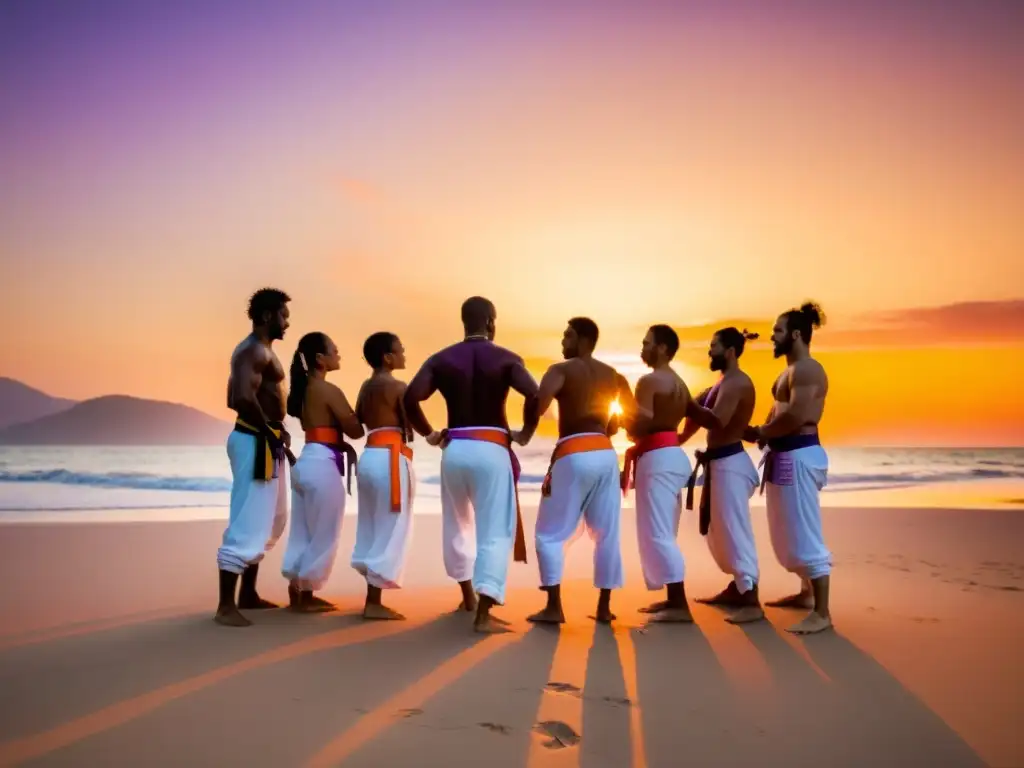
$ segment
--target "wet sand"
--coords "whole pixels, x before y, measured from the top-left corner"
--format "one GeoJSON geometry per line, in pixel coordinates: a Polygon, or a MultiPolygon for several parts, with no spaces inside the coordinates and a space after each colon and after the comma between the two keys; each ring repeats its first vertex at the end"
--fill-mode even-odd
{"type": "MultiPolygon", "coordinates": [[[[215,552],[223,526],[217,522],[17,524],[0,527],[0,719],[0,765],[115,765],[578,766],[1024,765],[1024,675],[1019,640],[1024,630],[1024,516],[1008,510],[826,509],[826,534],[836,558],[833,588],[835,631],[801,639],[783,631],[802,614],[769,608],[767,622],[740,627],[727,624],[718,609],[694,605],[695,625],[647,625],[636,609],[656,598],[642,587],[631,514],[624,516],[623,543],[628,586],[613,598],[618,620],[611,628],[590,622],[596,596],[588,582],[592,545],[577,541],[567,564],[565,627],[533,627],[524,618],[544,601],[536,586],[536,563],[512,566],[508,604],[498,612],[516,631],[484,639],[471,633],[469,617],[453,613],[459,592],[443,575],[438,517],[418,518],[405,589],[385,596],[409,621],[365,623],[358,616],[364,584],[347,565],[356,526],[346,519],[337,566],[324,595],[338,602],[338,613],[300,616],[284,611],[249,612],[256,625],[245,629],[222,628],[210,621],[216,597],[215,552]]],[[[710,559],[691,512],[685,513],[680,538],[687,561],[687,591],[691,597],[717,592],[726,582],[710,559]]],[[[791,591],[796,582],[773,559],[762,514],[755,511],[765,600],[791,591]]],[[[283,542],[266,558],[259,577],[263,596],[284,602],[286,586],[279,573],[283,542]]]]}

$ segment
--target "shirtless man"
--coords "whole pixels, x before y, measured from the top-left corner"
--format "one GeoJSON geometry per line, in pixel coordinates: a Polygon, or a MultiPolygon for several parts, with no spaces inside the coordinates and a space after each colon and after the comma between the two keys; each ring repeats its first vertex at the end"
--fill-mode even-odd
{"type": "Polygon", "coordinates": [[[666,589],[666,600],[657,602],[641,611],[654,614],[651,620],[658,622],[693,622],[684,590],[685,564],[677,539],[681,508],[681,492],[691,474],[690,462],[679,446],[678,426],[685,416],[703,424],[714,424],[710,413],[694,402],[685,383],[671,367],[670,363],[679,349],[679,337],[669,325],[652,325],[643,340],[640,358],[653,370],[638,380],[636,390],[638,416],[628,433],[635,445],[628,450],[622,475],[622,491],[627,492],[635,473],[637,533],[641,565],[648,590],[666,589]]]}
{"type": "Polygon", "coordinates": [[[798,634],[811,634],[830,628],[829,593],[832,556],[823,539],[819,493],[827,482],[828,458],[820,443],[818,430],[828,390],[828,378],[821,364],[811,356],[809,348],[813,331],[824,323],[824,316],[819,305],[810,302],[781,314],[774,325],[772,338],[775,358],[786,356],[787,367],[772,387],[774,402],[768,421],[763,426],[747,428],[745,440],[767,446],[764,472],[767,489],[767,514],[772,545],[780,564],[801,578],[801,590],[797,594],[766,604],[772,606],[810,609],[809,615],[788,631],[798,634]]]}
{"type": "MultiPolygon", "coordinates": [[[[620,545],[620,477],[617,455],[610,441],[609,415],[612,403],[617,400],[622,410],[622,421],[628,430],[636,416],[636,402],[625,378],[612,367],[593,359],[592,354],[598,338],[598,327],[590,318],[576,317],[569,321],[562,340],[563,362],[552,365],[541,380],[537,411],[542,417],[554,399],[558,401],[559,437],[543,487],[535,534],[542,590],[547,591],[547,606],[527,619],[533,622],[561,623],[565,621],[560,591],[566,547],[572,541],[582,519],[595,542],[594,585],[600,590],[595,620],[608,624],[616,618],[610,609],[611,591],[623,585],[623,569],[620,545]]],[[[534,429],[526,427],[514,439],[524,446],[532,436],[534,429]]]]}
{"type": "MultiPolygon", "coordinates": [[[[749,501],[759,484],[756,468],[744,449],[742,440],[755,408],[756,392],[752,380],[740,367],[738,362],[747,341],[759,336],[729,326],[713,334],[709,349],[710,369],[722,373],[720,380],[697,398],[702,405],[712,409],[720,425],[708,429],[706,451],[696,451],[697,467],[703,467],[703,484],[700,500],[701,533],[706,536],[709,549],[716,563],[723,572],[732,575],[733,581],[717,595],[707,598],[698,598],[698,602],[736,609],[726,620],[731,623],[746,623],[764,618],[758,595],[759,572],[756,546],[750,518],[749,501]]],[[[702,426],[688,418],[679,439],[684,443],[702,426]]],[[[695,470],[688,483],[687,508],[692,509],[692,492],[696,478],[695,470]]]]}
{"type": "Polygon", "coordinates": [[[252,322],[252,332],[235,348],[231,358],[231,370],[227,388],[227,406],[237,413],[236,424],[227,441],[227,451],[232,473],[229,520],[217,557],[219,572],[219,602],[214,620],[223,625],[235,627],[249,626],[251,622],[240,613],[239,609],[265,609],[279,606],[261,598],[255,589],[259,563],[280,537],[286,525],[288,502],[288,490],[284,460],[290,457],[290,437],[284,428],[285,400],[282,384],[286,374],[272,347],[274,341],[282,339],[289,325],[289,296],[278,289],[263,288],[250,298],[248,315],[252,322]],[[237,605],[234,592],[240,574],[242,578],[237,605]]]}
{"type": "Polygon", "coordinates": [[[403,615],[382,604],[382,589],[401,589],[405,562],[412,531],[412,504],[415,480],[412,468],[413,453],[408,444],[412,439],[403,404],[406,384],[394,376],[393,371],[405,369],[405,349],[396,334],[384,331],[372,334],[364,343],[362,354],[374,373],[363,383],[357,398],[356,411],[359,421],[367,428],[367,442],[358,464],[359,491],[358,498],[358,524],[351,566],[366,578],[367,592],[363,615],[365,619],[404,620],[403,615]]]}
{"type": "Polygon", "coordinates": [[[404,402],[409,422],[432,445],[441,445],[442,532],[446,572],[461,585],[463,611],[476,611],[474,630],[487,633],[507,631],[502,622],[491,615],[491,607],[504,603],[510,552],[518,562],[526,562],[526,550],[516,486],[519,472],[506,417],[506,400],[510,387],[524,396],[523,432],[531,435],[537,426],[537,384],[518,355],[493,343],[496,323],[495,305],[483,297],[472,297],[463,303],[461,311],[465,339],[436,353],[425,362],[406,390],[404,402]],[[434,431],[419,404],[439,390],[447,404],[448,428],[442,432],[434,431]]]}

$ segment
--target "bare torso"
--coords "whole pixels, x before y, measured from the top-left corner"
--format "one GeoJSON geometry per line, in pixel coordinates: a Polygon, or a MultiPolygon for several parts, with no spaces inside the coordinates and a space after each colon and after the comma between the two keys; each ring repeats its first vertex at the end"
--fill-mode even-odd
{"type": "Polygon", "coordinates": [[[687,385],[670,366],[647,374],[637,382],[637,398],[639,402],[641,390],[649,388],[652,393],[652,418],[643,421],[642,433],[636,436],[641,437],[646,434],[669,431],[675,432],[686,414],[690,396],[687,385]]]}
{"type": "Polygon", "coordinates": [[[756,389],[751,379],[744,371],[736,369],[724,376],[719,386],[717,398],[730,397],[735,399],[735,408],[727,424],[721,429],[708,429],[707,434],[707,448],[714,448],[735,443],[741,441],[753,415],[756,401],[756,389]]]}
{"type": "Polygon", "coordinates": [[[257,379],[256,399],[267,421],[283,421],[285,413],[285,396],[283,386],[285,375],[284,369],[271,347],[250,335],[236,347],[231,356],[231,371],[228,382],[227,405],[243,418],[248,418],[249,414],[243,413],[245,397],[239,390],[246,383],[257,379]]]}
{"type": "Polygon", "coordinates": [[[559,436],[564,437],[574,434],[589,432],[605,433],[608,426],[611,404],[616,398],[620,390],[620,376],[614,368],[591,358],[574,358],[557,364],[561,369],[564,376],[564,383],[556,397],[558,404],[559,436]]]}
{"type": "Polygon", "coordinates": [[[814,390],[813,400],[803,424],[793,434],[805,434],[815,432],[823,414],[828,388],[828,379],[824,369],[818,361],[809,357],[792,364],[784,371],[772,386],[774,401],[772,408],[772,417],[780,415],[786,411],[790,402],[792,381],[798,368],[803,375],[814,382],[814,390]]]}
{"type": "Polygon", "coordinates": [[[357,418],[369,430],[391,427],[404,429],[406,442],[413,438],[404,414],[403,399],[407,384],[395,378],[389,373],[376,373],[363,383],[357,398],[356,409],[357,418]]]}

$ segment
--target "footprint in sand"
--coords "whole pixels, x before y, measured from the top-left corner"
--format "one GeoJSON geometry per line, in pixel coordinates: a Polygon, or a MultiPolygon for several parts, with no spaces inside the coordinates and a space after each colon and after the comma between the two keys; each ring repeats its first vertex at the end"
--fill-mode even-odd
{"type": "Polygon", "coordinates": [[[618,705],[630,707],[632,706],[632,702],[629,698],[608,696],[605,696],[601,699],[606,702],[618,705]]]}
{"type": "Polygon", "coordinates": [[[478,726],[503,735],[507,735],[512,732],[512,728],[502,724],[487,722],[479,722],[478,726]]]}
{"type": "Polygon", "coordinates": [[[424,710],[417,708],[408,708],[399,710],[399,714],[404,718],[408,718],[416,716],[423,714],[424,710]]]}
{"type": "Polygon", "coordinates": [[[940,623],[940,619],[932,617],[911,617],[911,620],[917,623],[940,623]]]}
{"type": "Polygon", "coordinates": [[[571,726],[561,721],[542,721],[534,725],[534,731],[551,739],[543,742],[543,746],[550,749],[559,749],[576,746],[580,741],[580,737],[571,726]]]}
{"type": "Polygon", "coordinates": [[[576,686],[568,683],[552,681],[546,684],[546,689],[554,692],[577,696],[581,695],[581,690],[576,686]]]}

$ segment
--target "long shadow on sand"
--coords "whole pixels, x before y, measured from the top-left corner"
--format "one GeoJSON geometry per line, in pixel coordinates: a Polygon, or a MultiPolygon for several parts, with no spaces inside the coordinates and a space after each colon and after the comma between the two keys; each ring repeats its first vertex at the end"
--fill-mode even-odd
{"type": "Polygon", "coordinates": [[[629,766],[631,758],[631,708],[637,705],[628,696],[618,642],[612,627],[598,624],[595,630],[587,661],[585,686],[583,693],[583,721],[580,762],[581,768],[603,768],[607,766],[629,766]]]}
{"type": "MultiPolygon", "coordinates": [[[[189,672],[108,703],[112,684],[116,689],[123,676],[114,657],[104,670],[90,670],[88,682],[50,681],[50,702],[59,701],[62,692],[81,687],[83,697],[91,693],[97,700],[82,714],[53,726],[49,711],[46,725],[24,729],[16,739],[0,743],[0,765],[42,755],[49,764],[151,764],[155,745],[161,761],[190,765],[217,757],[213,764],[233,764],[238,760],[259,762],[282,747],[284,763],[294,762],[303,730],[323,724],[323,739],[336,727],[338,705],[356,695],[371,701],[386,688],[390,675],[398,686],[444,660],[452,651],[455,629],[452,621],[364,623],[354,617],[322,615],[302,632],[282,625],[279,632],[226,629],[206,622],[193,622],[179,629],[181,642],[174,652],[153,654],[145,642],[118,648],[123,658],[144,659],[153,667],[184,659],[189,672]],[[222,664],[205,657],[202,672],[194,672],[195,660],[209,644],[221,644],[222,664]],[[224,733],[245,734],[245,738],[224,739],[224,733]],[[299,714],[307,708],[318,714],[320,719],[299,714]]],[[[261,616],[263,629],[269,629],[274,620],[261,616]]]]}
{"type": "Polygon", "coordinates": [[[741,626],[743,631],[770,668],[773,679],[771,689],[751,695],[764,701],[760,726],[772,742],[772,750],[785,764],[797,764],[811,753],[823,764],[839,766],[902,766],[928,763],[929,756],[943,754],[942,766],[972,766],[985,765],[963,740],[870,657],[834,631],[804,638],[785,636],[783,627],[791,625],[800,615],[784,611],[773,611],[769,617],[775,620],[741,626]]]}
{"type": "MultiPolygon", "coordinates": [[[[700,626],[696,624],[650,624],[641,632],[634,632],[638,690],[648,768],[675,768],[681,764],[705,766],[732,766],[752,764],[751,759],[763,765],[757,731],[746,716],[743,702],[700,626]]],[[[695,612],[699,622],[706,621],[701,612],[695,612]]]]}
{"type": "MultiPolygon", "coordinates": [[[[558,628],[533,625],[524,633],[504,637],[502,647],[463,670],[457,670],[458,677],[448,681],[440,688],[425,679],[415,681],[393,698],[398,699],[408,692],[416,710],[413,716],[395,716],[383,723],[378,711],[367,713],[364,724],[356,723],[349,729],[353,734],[364,725],[371,725],[369,739],[350,745],[339,742],[352,740],[344,733],[337,736],[340,748],[332,751],[334,755],[344,754],[345,768],[367,768],[386,765],[429,765],[435,759],[446,766],[495,766],[499,768],[521,768],[526,764],[534,735],[532,731],[539,705],[549,679],[552,661],[559,639],[558,628]]],[[[496,638],[488,638],[475,644],[472,653],[482,644],[494,642],[496,638]]],[[[461,666],[457,656],[452,663],[461,666]]]]}
{"type": "Polygon", "coordinates": [[[903,766],[927,763],[927,756],[942,754],[941,766],[985,766],[984,762],[963,739],[926,705],[907,689],[870,655],[834,631],[800,640],[808,655],[829,678],[839,705],[839,710],[848,726],[835,740],[817,745],[826,763],[834,765],[882,765],[903,766]]]}
{"type": "Polygon", "coordinates": [[[358,614],[327,614],[300,616],[284,611],[265,611],[253,617],[258,625],[242,630],[215,625],[208,611],[181,617],[163,618],[72,637],[61,637],[44,642],[0,650],[0,740],[43,729],[122,700],[200,674],[295,641],[360,624],[358,614]]]}

